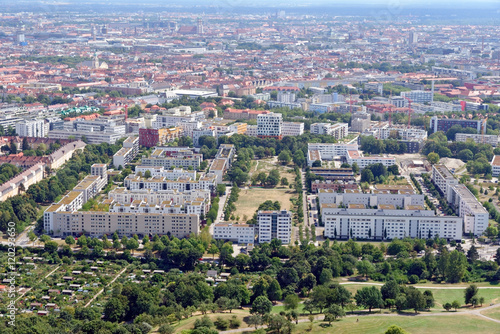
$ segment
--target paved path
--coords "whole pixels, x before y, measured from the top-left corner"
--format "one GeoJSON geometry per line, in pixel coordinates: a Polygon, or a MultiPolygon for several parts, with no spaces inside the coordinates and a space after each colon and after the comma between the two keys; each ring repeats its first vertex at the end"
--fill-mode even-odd
{"type": "MultiPolygon", "coordinates": [[[[52,275],[60,266],[59,264],[56,268],[46,275],[43,279],[45,279],[52,275]]],[[[16,299],[15,301],[19,300],[22,297],[28,292],[32,289],[32,287],[26,290],[17,298],[16,299]]]]}
{"type": "Polygon", "coordinates": [[[116,279],[129,267],[127,266],[118,273],[113,280],[104,287],[83,307],[88,307],[95,299],[96,298],[104,291],[104,289],[116,281],[116,279]]]}

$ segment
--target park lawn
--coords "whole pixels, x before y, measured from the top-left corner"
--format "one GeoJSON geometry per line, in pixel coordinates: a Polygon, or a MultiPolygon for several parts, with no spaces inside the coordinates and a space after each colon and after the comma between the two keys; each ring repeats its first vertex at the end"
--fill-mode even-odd
{"type": "MultiPolygon", "coordinates": [[[[462,306],[464,303],[464,290],[470,284],[463,285],[463,289],[442,289],[443,286],[438,285],[432,286],[428,283],[415,286],[422,292],[428,289],[432,292],[435,300],[435,308],[441,309],[443,304],[447,302],[451,303],[456,299],[462,306]]],[[[482,306],[488,305],[491,303],[500,303],[500,289],[492,288],[491,289],[479,287],[478,297],[485,297],[485,302],[482,306]]],[[[343,284],[344,287],[351,292],[354,296],[357,290],[370,285],[368,284],[343,284]]],[[[445,285],[449,287],[462,287],[459,285],[445,285]]],[[[377,283],[373,282],[380,290],[381,286],[377,283]]]]}
{"type": "MultiPolygon", "coordinates": [[[[232,314],[227,311],[223,313],[207,313],[207,316],[213,321],[215,321],[217,317],[221,317],[228,320],[235,314],[241,321],[241,327],[244,328],[249,326],[243,319],[249,316],[248,310],[241,310],[232,310],[232,314]]],[[[180,333],[184,330],[193,329],[195,321],[203,317],[203,315],[199,314],[189,318],[181,320],[179,323],[173,324],[175,328],[175,333],[180,333]]]]}
{"type": "MultiPolygon", "coordinates": [[[[287,312],[289,311],[286,311],[284,305],[276,305],[278,306],[273,306],[271,313],[275,313],[278,314],[282,311],[287,312]]],[[[304,314],[302,313],[308,314],[308,313],[303,311],[304,305],[302,302],[298,305],[297,312],[298,310],[299,314],[304,314]]]]}
{"type": "Polygon", "coordinates": [[[483,311],[480,313],[491,318],[500,320],[500,307],[497,307],[495,308],[483,311]]]}
{"type": "MultiPolygon", "coordinates": [[[[448,316],[371,316],[349,317],[333,323],[330,328],[326,322],[315,322],[311,333],[318,334],[341,333],[350,334],[383,334],[389,326],[394,325],[400,326],[405,330],[412,334],[438,334],[447,333],[462,334],[476,333],[491,334],[499,332],[498,324],[477,316],[463,315],[452,315],[448,316]],[[359,322],[355,321],[359,318],[359,322]]],[[[309,321],[303,323],[299,323],[293,333],[308,333],[309,321]]]]}
{"type": "Polygon", "coordinates": [[[236,211],[234,215],[239,217],[244,220],[245,215],[247,219],[251,219],[260,205],[267,200],[278,201],[281,203],[281,209],[288,210],[292,207],[291,198],[297,196],[293,189],[281,188],[252,188],[250,189],[242,189],[239,193],[239,197],[236,203],[236,211]]]}

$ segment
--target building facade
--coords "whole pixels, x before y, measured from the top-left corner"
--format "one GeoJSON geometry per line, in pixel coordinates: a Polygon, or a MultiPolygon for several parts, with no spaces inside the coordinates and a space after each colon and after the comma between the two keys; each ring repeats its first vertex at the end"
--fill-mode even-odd
{"type": "Polygon", "coordinates": [[[289,244],[291,240],[292,222],[292,215],[290,211],[283,210],[281,211],[258,211],[257,215],[258,229],[258,239],[259,243],[268,243],[275,239],[281,240],[283,244],[289,244]]]}

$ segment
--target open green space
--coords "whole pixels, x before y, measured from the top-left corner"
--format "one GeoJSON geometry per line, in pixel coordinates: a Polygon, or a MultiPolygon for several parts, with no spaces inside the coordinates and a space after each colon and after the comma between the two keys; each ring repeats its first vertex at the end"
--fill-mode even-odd
{"type": "Polygon", "coordinates": [[[480,313],[491,318],[495,319],[500,320],[500,306],[495,308],[483,311],[480,313]]]}
{"type": "MultiPolygon", "coordinates": [[[[325,322],[315,322],[310,332],[316,334],[338,333],[353,334],[383,334],[389,326],[394,325],[400,326],[405,330],[412,334],[441,334],[443,333],[466,334],[474,333],[491,334],[499,332],[499,324],[477,316],[468,315],[432,316],[412,316],[373,316],[351,317],[346,318],[334,323],[330,326],[325,322]]],[[[294,333],[305,333],[309,332],[309,322],[297,324],[294,333]]]]}

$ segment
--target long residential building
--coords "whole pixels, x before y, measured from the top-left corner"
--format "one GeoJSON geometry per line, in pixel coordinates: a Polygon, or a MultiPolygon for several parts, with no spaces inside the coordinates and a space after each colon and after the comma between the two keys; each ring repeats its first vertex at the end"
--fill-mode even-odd
{"type": "Polygon", "coordinates": [[[348,123],[338,123],[334,124],[328,123],[315,123],[310,125],[310,130],[311,134],[328,135],[332,136],[337,139],[342,139],[348,135],[348,123]]]}
{"type": "Polygon", "coordinates": [[[161,166],[165,168],[177,167],[186,168],[192,167],[194,169],[198,169],[202,160],[202,154],[195,153],[191,150],[186,148],[174,151],[175,150],[170,151],[166,149],[159,148],[157,147],[154,151],[150,157],[142,158],[142,166],[161,166]]]}
{"type": "Polygon", "coordinates": [[[461,126],[463,128],[470,128],[475,129],[478,133],[482,133],[482,129],[486,130],[486,121],[484,120],[455,119],[450,119],[438,118],[437,116],[433,116],[430,120],[430,128],[433,133],[440,131],[447,132],[452,126],[457,125],[461,126]]]}
{"type": "Polygon", "coordinates": [[[352,166],[355,162],[361,170],[369,165],[380,163],[387,167],[396,164],[395,158],[380,156],[372,156],[366,157],[362,155],[360,151],[348,151],[346,158],[348,164],[352,166]]]}
{"type": "Polygon", "coordinates": [[[303,134],[304,132],[304,123],[300,122],[283,122],[282,125],[282,133],[281,131],[282,136],[298,136],[303,134]]]}
{"type": "Polygon", "coordinates": [[[26,191],[30,186],[42,180],[44,176],[45,168],[45,164],[39,163],[20,173],[1,185],[0,186],[0,201],[4,201],[9,198],[22,193],[26,191]]]}
{"type": "Polygon", "coordinates": [[[459,183],[458,181],[448,169],[445,165],[433,165],[431,179],[445,196],[446,198],[448,195],[448,190],[451,185],[455,185],[459,183]]]}
{"type": "Polygon", "coordinates": [[[63,237],[70,235],[77,236],[84,233],[93,237],[100,237],[105,234],[111,235],[116,231],[120,236],[145,235],[170,235],[179,238],[186,238],[193,234],[197,235],[199,232],[199,215],[195,214],[147,213],[122,213],[118,212],[86,211],[61,211],[53,213],[52,224],[53,235],[63,237]]]}
{"type": "Polygon", "coordinates": [[[124,166],[132,161],[137,155],[139,151],[139,137],[129,137],[123,142],[123,146],[113,157],[113,165],[118,168],[120,166],[124,167],[124,166]]]}
{"type": "Polygon", "coordinates": [[[348,151],[353,150],[358,151],[358,144],[348,144],[326,143],[308,143],[308,150],[307,161],[310,168],[315,161],[329,161],[333,160],[338,157],[347,157],[348,151]]]}
{"type": "Polygon", "coordinates": [[[456,142],[465,142],[470,139],[474,142],[478,144],[488,144],[494,146],[492,147],[496,147],[498,144],[499,137],[496,135],[492,135],[472,134],[460,133],[456,133],[455,138],[456,142]]]}
{"type": "Polygon", "coordinates": [[[436,216],[432,210],[404,210],[382,209],[346,208],[340,208],[335,204],[321,204],[321,219],[325,226],[325,237],[330,238],[351,239],[349,238],[380,240],[392,239],[396,238],[401,239],[406,237],[417,238],[433,238],[437,235],[442,238],[453,240],[461,240],[462,236],[462,230],[463,218],[450,216],[436,216]]]}
{"type": "Polygon", "coordinates": [[[259,243],[271,242],[272,239],[276,239],[281,240],[283,244],[289,244],[291,240],[292,222],[292,212],[285,210],[279,211],[258,211],[257,215],[258,231],[258,239],[259,243]]]}
{"type": "Polygon", "coordinates": [[[117,203],[126,204],[139,200],[140,201],[145,201],[151,204],[161,204],[162,202],[169,201],[176,205],[182,205],[186,202],[195,201],[204,201],[210,204],[211,194],[211,190],[196,189],[185,191],[179,191],[178,189],[162,190],[141,189],[133,190],[129,190],[124,187],[119,187],[110,191],[108,195],[109,199],[117,203]]]}
{"type": "Polygon", "coordinates": [[[423,208],[425,203],[424,199],[424,195],[417,194],[412,190],[411,186],[401,186],[401,188],[394,192],[379,190],[375,190],[371,193],[363,193],[358,190],[345,190],[344,193],[339,193],[329,189],[318,189],[318,199],[321,204],[334,204],[346,206],[353,204],[361,204],[367,207],[373,207],[381,205],[391,205],[397,208],[404,208],[412,206],[418,206],[423,208]]]}
{"type": "Polygon", "coordinates": [[[207,174],[201,176],[198,180],[187,177],[181,177],[176,180],[170,180],[163,176],[157,176],[149,178],[133,175],[128,175],[124,180],[124,185],[131,190],[147,189],[156,190],[171,190],[176,189],[180,191],[199,190],[208,190],[214,193],[216,185],[216,176],[211,174],[207,174]]]}
{"type": "Polygon", "coordinates": [[[447,200],[458,215],[464,219],[464,234],[472,233],[476,236],[481,236],[489,225],[489,214],[483,206],[469,190],[464,184],[455,184],[450,186],[448,190],[447,200]]]}
{"type": "Polygon", "coordinates": [[[219,223],[214,225],[214,229],[213,238],[217,240],[227,240],[235,242],[239,244],[254,244],[255,242],[256,229],[254,225],[248,224],[219,223]]]}
{"type": "Polygon", "coordinates": [[[54,224],[54,214],[64,211],[75,211],[81,209],[84,204],[91,198],[96,196],[106,185],[108,180],[107,175],[107,168],[105,164],[95,164],[91,166],[91,175],[89,175],[76,185],[74,189],[71,191],[58,202],[53,204],[46,209],[44,213],[44,230],[49,234],[58,233],[56,227],[54,224]]]}

